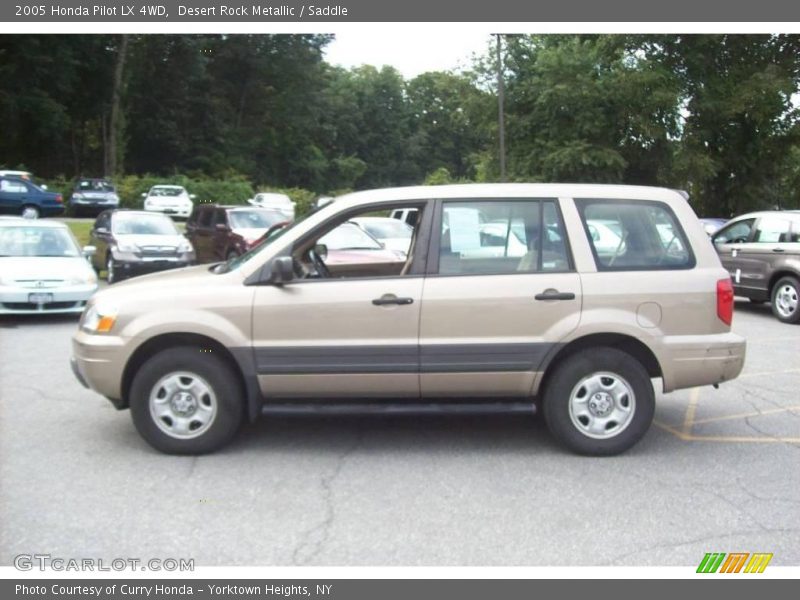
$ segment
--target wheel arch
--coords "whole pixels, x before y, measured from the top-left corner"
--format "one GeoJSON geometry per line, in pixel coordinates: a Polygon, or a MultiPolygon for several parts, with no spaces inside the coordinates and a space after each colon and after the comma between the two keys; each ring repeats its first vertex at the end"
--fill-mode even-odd
{"type": "Polygon", "coordinates": [[[201,334],[186,332],[171,332],[157,335],[146,340],[134,350],[127,362],[123,371],[121,383],[121,408],[129,408],[129,393],[135,374],[148,359],[157,353],[167,349],[182,346],[193,346],[209,350],[228,364],[237,375],[244,391],[247,415],[251,421],[255,420],[261,410],[261,398],[257,380],[252,350],[248,348],[231,349],[212,337],[201,334]]]}
{"type": "Polygon", "coordinates": [[[663,378],[663,370],[655,354],[644,342],[628,334],[616,333],[594,333],[577,338],[562,346],[545,358],[541,368],[542,373],[535,391],[537,397],[541,397],[554,370],[557,365],[576,353],[587,349],[603,347],[611,347],[627,353],[640,362],[651,378],[663,378]]]}
{"type": "Polygon", "coordinates": [[[784,267],[772,274],[768,283],[767,296],[768,300],[771,300],[774,287],[781,278],[788,277],[792,277],[796,279],[796,280],[800,280],[800,274],[796,271],[784,267]]]}

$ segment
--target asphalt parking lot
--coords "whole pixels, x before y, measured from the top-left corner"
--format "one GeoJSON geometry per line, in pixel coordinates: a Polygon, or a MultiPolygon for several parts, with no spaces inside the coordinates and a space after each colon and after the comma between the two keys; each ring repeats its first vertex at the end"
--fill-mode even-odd
{"type": "Polygon", "coordinates": [[[62,557],[194,558],[199,565],[697,565],[706,552],[773,552],[772,565],[800,565],[800,327],[780,324],[767,307],[738,302],[733,328],[749,340],[744,375],[719,389],[705,388],[658,396],[656,424],[642,442],[622,457],[595,459],[572,456],[555,445],[539,417],[378,417],[270,419],[246,427],[236,441],[219,454],[197,458],[164,456],[151,449],[136,434],[127,412],[116,412],[106,400],[81,387],[69,370],[70,339],[77,319],[52,317],[0,318],[0,564],[9,565],[18,553],[46,553],[62,557]]]}

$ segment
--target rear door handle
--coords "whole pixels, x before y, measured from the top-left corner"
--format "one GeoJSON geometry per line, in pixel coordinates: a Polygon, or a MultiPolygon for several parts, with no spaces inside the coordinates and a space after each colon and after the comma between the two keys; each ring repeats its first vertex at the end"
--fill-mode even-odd
{"type": "Polygon", "coordinates": [[[407,297],[398,297],[391,295],[385,295],[380,298],[372,300],[372,304],[377,306],[392,305],[409,305],[413,303],[413,298],[407,297]]]}
{"type": "Polygon", "coordinates": [[[558,290],[549,289],[535,296],[535,300],[539,301],[562,300],[575,300],[575,294],[567,292],[563,293],[556,291],[558,290]]]}
{"type": "Polygon", "coordinates": [[[774,248],[773,247],[772,252],[777,253],[783,253],[786,251],[782,248],[774,248]]]}

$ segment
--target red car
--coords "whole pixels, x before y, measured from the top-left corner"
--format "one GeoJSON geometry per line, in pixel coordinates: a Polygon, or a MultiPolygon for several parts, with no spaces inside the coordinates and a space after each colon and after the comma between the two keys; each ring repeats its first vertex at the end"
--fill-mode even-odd
{"type": "Polygon", "coordinates": [[[278,210],[245,206],[222,206],[213,204],[197,205],[187,221],[186,234],[195,249],[197,263],[204,263],[225,261],[245,253],[259,242],[266,233],[280,224],[286,224],[285,216],[278,210]]]}

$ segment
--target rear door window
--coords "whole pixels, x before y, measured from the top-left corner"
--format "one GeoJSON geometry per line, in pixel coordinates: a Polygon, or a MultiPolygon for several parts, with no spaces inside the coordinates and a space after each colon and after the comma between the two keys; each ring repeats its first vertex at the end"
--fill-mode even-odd
{"type": "Polygon", "coordinates": [[[754,237],[753,242],[760,243],[778,243],[790,241],[790,227],[792,223],[787,219],[772,217],[764,217],[759,220],[754,237]]]}
{"type": "Polygon", "coordinates": [[[695,261],[684,233],[671,209],[665,203],[653,201],[599,200],[576,200],[598,270],[652,270],[693,268],[695,261]]]}
{"type": "Polygon", "coordinates": [[[503,201],[446,201],[443,205],[439,251],[439,275],[480,275],[569,271],[570,264],[562,222],[554,200],[507,200],[503,201]]]}

